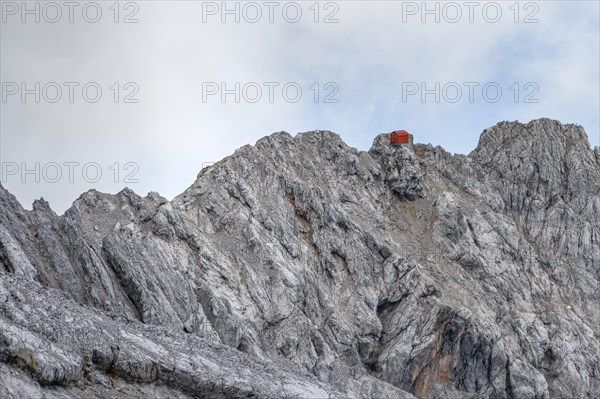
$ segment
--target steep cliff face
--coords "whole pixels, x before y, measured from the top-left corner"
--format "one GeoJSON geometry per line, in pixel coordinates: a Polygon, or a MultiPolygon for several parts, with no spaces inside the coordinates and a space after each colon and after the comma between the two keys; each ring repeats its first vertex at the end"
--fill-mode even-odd
{"type": "Polygon", "coordinates": [[[378,136],[368,153],[349,148],[335,133],[320,131],[299,134],[275,133],[200,172],[195,183],[171,202],[154,193],[142,198],[127,189],[116,195],[87,191],[63,216],[57,216],[43,200],[35,202],[33,211],[24,211],[12,195],[0,186],[0,396],[5,397],[120,397],[295,398],[600,398],[600,149],[591,149],[583,128],[544,119],[524,124],[506,121],[484,131],[477,148],[469,155],[454,155],[432,145],[389,146],[387,135],[378,136]]]}

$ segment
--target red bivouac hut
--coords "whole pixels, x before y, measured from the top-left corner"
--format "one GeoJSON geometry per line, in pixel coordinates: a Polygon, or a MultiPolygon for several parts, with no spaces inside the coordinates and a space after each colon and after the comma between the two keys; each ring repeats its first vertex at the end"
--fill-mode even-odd
{"type": "Polygon", "coordinates": [[[392,145],[396,145],[407,144],[411,142],[411,134],[404,130],[398,130],[390,133],[390,142],[392,145]]]}

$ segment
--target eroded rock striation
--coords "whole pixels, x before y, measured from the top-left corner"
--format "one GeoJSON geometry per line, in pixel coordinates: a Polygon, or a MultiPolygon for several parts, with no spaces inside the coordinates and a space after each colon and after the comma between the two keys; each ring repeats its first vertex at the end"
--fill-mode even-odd
{"type": "Polygon", "coordinates": [[[170,202],[153,192],[142,198],[127,188],[114,196],[89,190],[59,217],[44,200],[35,201],[32,211],[25,211],[11,194],[0,186],[0,397],[7,398],[416,398],[599,398],[600,390],[600,148],[592,149],[583,128],[543,118],[529,123],[503,122],[482,132],[478,147],[468,155],[451,154],[439,147],[419,144],[390,147],[387,135],[378,135],[368,153],[348,147],[334,132],[318,131],[297,134],[275,133],[201,171],[193,185],[170,202]]]}

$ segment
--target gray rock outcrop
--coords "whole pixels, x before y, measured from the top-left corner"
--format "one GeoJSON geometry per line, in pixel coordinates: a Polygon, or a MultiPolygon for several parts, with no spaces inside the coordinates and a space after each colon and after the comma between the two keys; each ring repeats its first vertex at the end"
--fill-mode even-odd
{"type": "Polygon", "coordinates": [[[378,135],[368,153],[348,147],[334,132],[318,131],[297,134],[275,133],[201,171],[193,185],[170,202],[153,192],[142,198],[127,188],[114,196],[92,190],[84,194],[60,217],[42,200],[35,201],[32,211],[25,211],[11,194],[0,186],[0,397],[13,398],[482,398],[600,398],[600,148],[591,149],[583,128],[543,118],[529,123],[503,122],[483,131],[477,148],[468,155],[451,154],[431,145],[390,146],[387,135],[378,135]]]}

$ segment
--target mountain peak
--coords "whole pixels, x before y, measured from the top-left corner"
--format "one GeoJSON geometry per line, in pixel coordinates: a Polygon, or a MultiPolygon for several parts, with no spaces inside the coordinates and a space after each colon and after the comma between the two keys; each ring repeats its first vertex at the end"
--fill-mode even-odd
{"type": "Polygon", "coordinates": [[[528,123],[502,122],[483,131],[477,148],[468,155],[452,155],[441,148],[423,144],[390,146],[388,133],[376,136],[368,153],[352,148],[333,132],[273,133],[201,171],[193,185],[170,203],[154,192],[143,198],[127,188],[115,195],[89,190],[61,217],[45,211],[49,205],[40,199],[32,212],[24,211],[6,190],[0,188],[0,351],[0,397],[20,397],[12,387],[31,387],[27,395],[40,398],[48,392],[66,398],[114,397],[117,389],[130,397],[252,397],[262,398],[301,397],[375,399],[458,397],[600,397],[598,366],[600,358],[600,258],[600,164],[581,127],[542,118],[528,123]]]}
{"type": "Polygon", "coordinates": [[[572,148],[590,151],[590,144],[586,133],[581,126],[574,124],[563,124],[559,121],[546,118],[542,118],[525,123],[504,121],[484,130],[480,137],[478,145],[470,155],[484,159],[488,158],[494,153],[504,148],[511,148],[519,146],[540,147],[545,147],[550,151],[558,146],[565,148],[572,148]]]}

